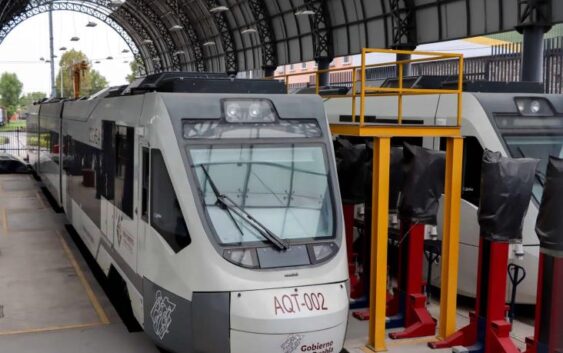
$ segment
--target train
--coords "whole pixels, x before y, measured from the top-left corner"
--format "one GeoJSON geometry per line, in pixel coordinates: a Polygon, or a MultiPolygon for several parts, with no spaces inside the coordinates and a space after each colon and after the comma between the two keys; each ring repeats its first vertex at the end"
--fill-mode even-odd
{"type": "Polygon", "coordinates": [[[270,80],[240,80],[217,74],[163,73],[141,78],[127,86],[109,88],[91,97],[75,100],[52,99],[34,106],[28,120],[29,162],[92,256],[112,283],[119,283],[135,318],[156,345],[169,352],[248,353],[308,351],[340,352],[343,347],[348,318],[349,288],[342,210],[332,140],[322,101],[319,97],[287,95],[283,84],[270,80]]]}
{"type": "MultiPolygon", "coordinates": [[[[539,93],[542,89],[532,84],[468,82],[462,95],[463,118],[461,131],[464,139],[463,176],[461,214],[459,273],[458,294],[475,299],[476,294],[479,229],[477,211],[479,206],[481,159],[485,149],[501,152],[503,156],[518,158],[527,157],[541,159],[533,190],[533,196],[523,223],[523,243],[511,245],[510,262],[522,267],[527,275],[517,287],[516,304],[536,304],[536,294],[539,251],[539,242],[535,232],[535,225],[542,196],[544,179],[549,156],[563,157],[563,96],[539,93]]],[[[403,122],[412,125],[452,126],[456,124],[457,108],[457,96],[445,94],[403,97],[403,122]]],[[[385,97],[373,95],[365,97],[365,118],[367,122],[389,124],[397,121],[397,97],[385,97]]],[[[351,121],[352,97],[325,98],[325,108],[330,123],[351,121]]],[[[408,142],[418,144],[430,149],[445,150],[445,140],[438,138],[411,138],[408,142]]],[[[420,77],[405,78],[406,83],[418,88],[425,88],[424,82],[430,82],[433,89],[437,77],[420,77]]],[[[433,262],[434,269],[430,284],[440,286],[440,264],[433,262]]],[[[396,88],[396,78],[367,84],[396,88]]],[[[511,301],[512,286],[510,280],[506,295],[511,301]]],[[[438,238],[442,233],[442,217],[439,217],[438,238]]],[[[404,142],[393,138],[392,143],[399,146],[404,142]]],[[[346,95],[349,91],[336,88],[340,94],[346,95]]]]}

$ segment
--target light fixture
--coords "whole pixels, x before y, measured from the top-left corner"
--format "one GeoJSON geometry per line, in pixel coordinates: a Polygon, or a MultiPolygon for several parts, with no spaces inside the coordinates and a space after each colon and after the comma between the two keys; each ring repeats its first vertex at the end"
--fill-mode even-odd
{"type": "Polygon", "coordinates": [[[61,51],[66,51],[67,49],[68,48],[64,46],[58,49],[61,51]]]}
{"type": "Polygon", "coordinates": [[[86,27],[88,27],[92,28],[97,26],[97,23],[92,21],[89,21],[86,25],[86,27]]]}
{"type": "Polygon", "coordinates": [[[120,52],[123,53],[125,54],[131,52],[127,49],[124,49],[120,52]]]}
{"type": "Polygon", "coordinates": [[[74,36],[69,40],[73,42],[77,42],[81,39],[77,36],[74,36]]]}
{"type": "Polygon", "coordinates": [[[114,6],[118,6],[122,5],[127,1],[125,0],[111,0],[110,3],[110,4],[114,6]]]}
{"type": "Polygon", "coordinates": [[[159,62],[162,60],[158,57],[154,57],[152,60],[155,62],[159,62]]]}
{"type": "Polygon", "coordinates": [[[177,51],[172,54],[176,56],[185,54],[186,53],[182,50],[179,50],[177,51]]]}
{"type": "Polygon", "coordinates": [[[108,60],[113,60],[114,59],[113,56],[109,56],[105,59],[108,60]]]}
{"type": "Polygon", "coordinates": [[[223,12],[228,11],[229,11],[229,8],[226,6],[216,6],[209,9],[209,12],[214,14],[223,12]]]}
{"type": "Polygon", "coordinates": [[[202,45],[207,47],[208,46],[214,46],[217,44],[213,41],[208,41],[202,44],[202,45]]]}
{"type": "Polygon", "coordinates": [[[48,59],[44,61],[46,62],[44,63],[49,63],[52,61],[48,59]]]}
{"type": "Polygon", "coordinates": [[[97,60],[93,63],[98,64],[102,63],[101,62],[100,60],[97,60]]]}
{"type": "Polygon", "coordinates": [[[304,8],[300,8],[302,9],[298,9],[295,13],[295,16],[310,16],[315,15],[315,11],[304,8]]]}
{"type": "Polygon", "coordinates": [[[184,29],[184,27],[180,25],[176,24],[169,28],[170,31],[180,31],[184,29]]]}
{"type": "Polygon", "coordinates": [[[151,44],[154,42],[150,39],[145,39],[144,41],[143,39],[143,44],[148,44],[146,45],[151,44]]]}
{"type": "Polygon", "coordinates": [[[44,57],[40,57],[40,61],[45,61],[45,58],[44,57]]]}
{"type": "Polygon", "coordinates": [[[241,34],[250,34],[257,33],[257,32],[256,28],[250,27],[248,28],[247,28],[241,31],[241,34]]]}
{"type": "Polygon", "coordinates": [[[124,61],[122,62],[126,64],[130,62],[126,60],[124,60],[124,61]]]}

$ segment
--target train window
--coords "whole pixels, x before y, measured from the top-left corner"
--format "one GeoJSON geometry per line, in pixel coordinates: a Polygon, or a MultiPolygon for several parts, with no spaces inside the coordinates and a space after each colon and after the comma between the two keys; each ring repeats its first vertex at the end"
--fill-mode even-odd
{"type": "Polygon", "coordinates": [[[151,225],[163,238],[175,252],[178,252],[190,244],[191,240],[180,206],[162,155],[161,151],[156,149],[151,149],[151,173],[150,182],[151,186],[150,203],[150,219],[151,225]]]}
{"type": "Polygon", "coordinates": [[[465,137],[464,145],[463,172],[462,195],[463,199],[477,206],[479,205],[480,195],[481,169],[482,158],[484,151],[478,139],[472,136],[465,137]]]}
{"type": "Polygon", "coordinates": [[[116,152],[115,150],[116,158],[115,183],[115,205],[127,215],[131,218],[133,217],[133,177],[134,155],[134,127],[117,126],[115,130],[116,152]]]}
{"type": "Polygon", "coordinates": [[[149,149],[146,147],[142,147],[142,181],[141,179],[142,186],[142,199],[141,216],[146,222],[148,219],[148,201],[149,179],[149,149]]]}

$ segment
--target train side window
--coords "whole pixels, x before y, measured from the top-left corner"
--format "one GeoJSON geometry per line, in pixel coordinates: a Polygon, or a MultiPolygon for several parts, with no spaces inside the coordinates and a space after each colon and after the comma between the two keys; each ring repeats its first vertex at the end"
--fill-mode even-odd
{"type": "Polygon", "coordinates": [[[131,218],[133,218],[133,195],[134,149],[134,127],[117,126],[115,131],[116,151],[115,150],[116,158],[115,183],[115,205],[127,215],[131,218]]]}
{"type": "Polygon", "coordinates": [[[156,149],[151,149],[151,171],[150,182],[151,186],[150,193],[150,218],[151,226],[159,233],[175,252],[179,252],[191,243],[191,239],[174,189],[162,155],[161,151],[156,149]]]}
{"type": "Polygon", "coordinates": [[[143,220],[148,221],[148,201],[149,179],[149,149],[146,147],[142,147],[142,178],[141,182],[142,188],[142,195],[141,216],[143,220]]]}
{"type": "Polygon", "coordinates": [[[463,199],[477,206],[479,205],[480,197],[481,167],[482,159],[484,151],[478,139],[472,135],[465,138],[464,145],[463,171],[462,194],[463,199]]]}

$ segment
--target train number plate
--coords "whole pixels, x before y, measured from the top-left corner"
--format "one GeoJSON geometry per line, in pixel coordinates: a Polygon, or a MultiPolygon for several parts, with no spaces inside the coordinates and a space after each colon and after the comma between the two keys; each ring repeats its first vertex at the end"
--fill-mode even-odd
{"type": "Polygon", "coordinates": [[[281,315],[294,314],[304,312],[329,311],[329,310],[327,301],[324,294],[320,292],[304,292],[300,293],[296,293],[281,295],[277,295],[273,297],[273,302],[274,312],[276,316],[281,315]]]}

